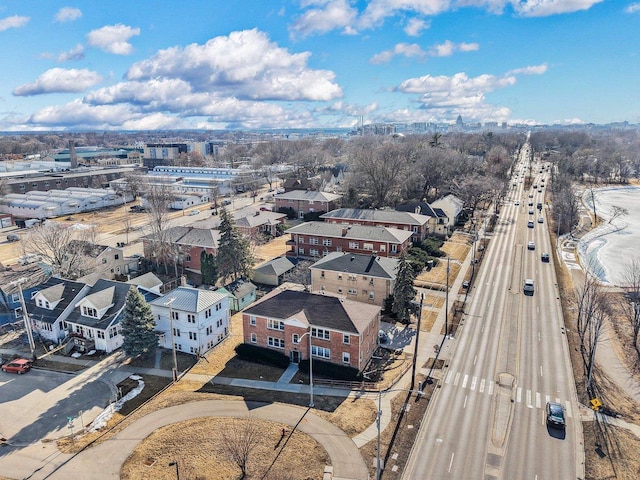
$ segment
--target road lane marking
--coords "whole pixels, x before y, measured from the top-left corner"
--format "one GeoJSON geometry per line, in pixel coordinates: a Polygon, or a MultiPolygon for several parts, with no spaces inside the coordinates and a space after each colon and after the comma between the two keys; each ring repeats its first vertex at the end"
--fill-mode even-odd
{"type": "Polygon", "coordinates": [[[568,419],[569,418],[573,417],[572,416],[571,404],[570,401],[566,401],[565,403],[565,407],[568,419]]]}
{"type": "Polygon", "coordinates": [[[540,375],[542,378],[543,374],[543,369],[541,364],[540,369],[540,375]]]}
{"type": "Polygon", "coordinates": [[[541,332],[538,332],[538,341],[541,342],[541,332]]]}
{"type": "Polygon", "coordinates": [[[545,402],[547,403],[551,401],[551,399],[550,395],[546,395],[545,398],[545,402]]]}
{"type": "Polygon", "coordinates": [[[466,388],[467,383],[468,379],[468,374],[465,374],[462,385],[463,390],[465,388],[466,388]]]}
{"type": "Polygon", "coordinates": [[[449,371],[446,376],[445,381],[446,384],[449,384],[451,380],[452,375],[453,377],[453,372],[451,371],[449,371]]]}
{"type": "Polygon", "coordinates": [[[494,387],[495,387],[495,383],[492,379],[489,384],[488,393],[489,395],[493,395],[494,387]]]}
{"type": "Polygon", "coordinates": [[[475,355],[474,358],[473,365],[476,365],[477,359],[477,355],[475,355]]]}
{"type": "Polygon", "coordinates": [[[475,387],[477,382],[477,377],[475,376],[473,376],[470,388],[471,391],[475,391],[475,387]]]}
{"type": "Polygon", "coordinates": [[[533,408],[533,405],[531,403],[532,394],[531,396],[531,390],[527,390],[526,393],[526,403],[527,407],[532,408],[533,408]]]}
{"type": "Polygon", "coordinates": [[[479,393],[483,393],[485,388],[485,379],[482,379],[480,383],[479,392],[479,393]]]}
{"type": "Polygon", "coordinates": [[[450,462],[449,464],[448,473],[452,472],[451,471],[454,458],[455,452],[453,452],[451,456],[450,462]]]}
{"type": "Polygon", "coordinates": [[[465,396],[463,407],[464,410],[466,407],[468,396],[465,396]]]}
{"type": "Polygon", "coordinates": [[[541,397],[539,392],[536,392],[536,408],[540,408],[541,406],[541,397]]]}
{"type": "Polygon", "coordinates": [[[460,372],[456,372],[456,374],[454,380],[454,386],[457,386],[459,382],[460,374],[460,372]]]}
{"type": "Polygon", "coordinates": [[[516,401],[517,403],[521,403],[522,393],[522,388],[520,387],[518,387],[516,393],[516,401]]]}

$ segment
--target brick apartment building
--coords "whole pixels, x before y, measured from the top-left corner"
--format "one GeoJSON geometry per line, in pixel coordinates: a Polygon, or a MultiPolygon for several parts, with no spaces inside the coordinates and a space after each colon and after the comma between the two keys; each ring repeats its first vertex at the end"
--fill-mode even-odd
{"type": "Polygon", "coordinates": [[[303,218],[306,213],[319,212],[329,212],[337,207],[337,203],[343,196],[324,192],[312,191],[294,190],[286,193],[274,195],[275,205],[275,210],[279,212],[281,208],[292,208],[298,218],[303,218]]]}
{"type": "Polygon", "coordinates": [[[380,308],[374,305],[365,304],[333,296],[290,290],[274,290],[273,292],[243,311],[243,320],[244,342],[250,344],[280,351],[295,363],[308,358],[310,349],[314,359],[363,370],[371,358],[376,348],[380,321],[380,308]]]}
{"type": "Polygon", "coordinates": [[[398,257],[411,246],[411,238],[414,232],[378,226],[345,225],[323,222],[306,222],[286,230],[291,237],[287,244],[290,248],[285,254],[290,257],[305,258],[317,258],[325,256],[332,252],[345,252],[367,254],[373,254],[384,257],[398,257]]]}

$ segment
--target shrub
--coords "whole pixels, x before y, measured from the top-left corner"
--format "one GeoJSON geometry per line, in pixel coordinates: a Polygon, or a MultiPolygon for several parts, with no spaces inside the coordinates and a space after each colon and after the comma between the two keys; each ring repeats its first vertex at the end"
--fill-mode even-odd
{"type": "Polygon", "coordinates": [[[287,369],[290,362],[287,356],[277,351],[244,343],[236,346],[235,351],[239,358],[245,360],[256,363],[264,364],[287,369]]]}
{"type": "MultiPolygon", "coordinates": [[[[363,379],[362,375],[356,368],[338,365],[324,361],[313,359],[313,374],[318,376],[335,380],[350,381],[362,381],[363,379]]],[[[299,370],[308,375],[309,373],[309,360],[306,359],[299,362],[299,370]]]]}
{"type": "Polygon", "coordinates": [[[319,211],[317,212],[309,212],[305,214],[304,213],[303,219],[305,222],[314,221],[324,221],[319,217],[327,212],[323,211],[319,211]]]}
{"type": "Polygon", "coordinates": [[[288,219],[295,219],[296,217],[296,213],[294,209],[290,207],[279,207],[278,209],[278,213],[281,213],[286,214],[288,219]]]}
{"type": "Polygon", "coordinates": [[[418,246],[423,250],[429,255],[433,257],[443,257],[447,254],[440,249],[444,243],[442,239],[434,237],[428,237],[418,246]]]}

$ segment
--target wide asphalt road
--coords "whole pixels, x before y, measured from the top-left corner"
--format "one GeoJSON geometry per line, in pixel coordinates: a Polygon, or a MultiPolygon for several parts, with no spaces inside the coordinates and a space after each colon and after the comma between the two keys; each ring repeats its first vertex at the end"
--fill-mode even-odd
{"type": "MultiPolygon", "coordinates": [[[[515,169],[512,187],[502,209],[483,264],[473,285],[470,302],[466,308],[463,327],[454,341],[454,353],[439,389],[429,408],[403,476],[405,480],[420,479],[488,480],[493,479],[575,479],[582,461],[580,454],[582,435],[561,312],[555,273],[553,264],[541,262],[540,253],[552,251],[548,235],[546,211],[538,212],[535,203],[545,201],[537,190],[524,191],[522,172],[529,167],[529,146],[525,145],[515,169]],[[545,405],[550,399],[565,405],[568,425],[565,431],[546,428],[545,405]],[[524,278],[535,279],[535,292],[533,296],[524,295],[522,290],[524,278]],[[535,251],[526,248],[529,241],[535,241],[535,251]],[[534,215],[529,214],[529,201],[533,201],[534,215]],[[534,220],[533,228],[528,227],[528,220],[534,220]],[[541,214],[544,224],[536,221],[541,214]]],[[[540,176],[536,167],[532,175],[540,176]]]]}

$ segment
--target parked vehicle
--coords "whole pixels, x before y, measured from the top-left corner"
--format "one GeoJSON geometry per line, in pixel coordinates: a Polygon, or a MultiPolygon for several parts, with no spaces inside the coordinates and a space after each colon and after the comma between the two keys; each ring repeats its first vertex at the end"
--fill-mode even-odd
{"type": "Polygon", "coordinates": [[[41,256],[36,254],[28,254],[19,258],[18,262],[22,265],[26,265],[37,262],[41,260],[41,256]]]}
{"type": "Polygon", "coordinates": [[[196,210],[192,210],[189,212],[189,216],[194,216],[199,214],[200,212],[200,210],[194,209],[196,210]]]}
{"type": "Polygon", "coordinates": [[[31,361],[24,359],[15,359],[1,366],[1,368],[4,372],[22,374],[28,372],[31,368],[31,361]]]}
{"type": "Polygon", "coordinates": [[[12,242],[19,241],[20,239],[20,237],[16,234],[8,234],[7,236],[7,240],[8,242],[12,242]]]}

